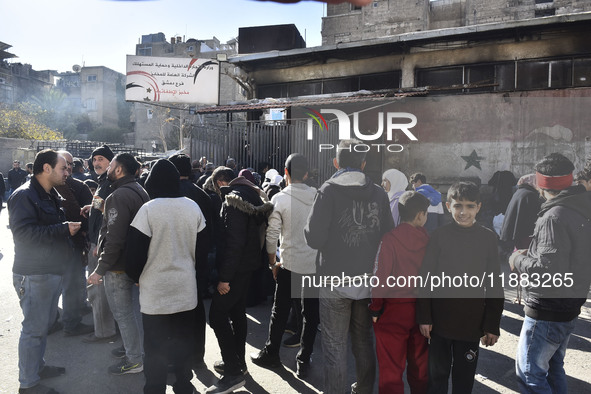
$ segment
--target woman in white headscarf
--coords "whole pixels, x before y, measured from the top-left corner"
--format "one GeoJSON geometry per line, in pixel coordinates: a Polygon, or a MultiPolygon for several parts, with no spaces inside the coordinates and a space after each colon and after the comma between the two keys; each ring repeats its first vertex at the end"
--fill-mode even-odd
{"type": "Polygon", "coordinates": [[[399,219],[398,202],[399,198],[405,191],[408,185],[408,179],[403,173],[395,169],[389,169],[383,173],[382,180],[382,186],[387,193],[389,198],[391,211],[393,216],[395,227],[400,223],[399,219]]]}

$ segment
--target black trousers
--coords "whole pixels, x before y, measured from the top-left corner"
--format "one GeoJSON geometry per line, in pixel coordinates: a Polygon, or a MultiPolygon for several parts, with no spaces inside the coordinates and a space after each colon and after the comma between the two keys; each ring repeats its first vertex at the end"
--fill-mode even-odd
{"type": "Polygon", "coordinates": [[[217,290],[213,293],[209,316],[210,325],[214,331],[220,348],[226,375],[237,375],[241,374],[241,366],[245,364],[245,347],[247,332],[247,320],[245,312],[246,302],[246,298],[252,273],[238,273],[235,278],[229,282],[230,290],[227,294],[221,296],[217,290]]]}
{"type": "Polygon", "coordinates": [[[198,304],[195,310],[194,323],[194,339],[193,362],[196,363],[203,361],[204,356],[205,352],[206,330],[206,318],[205,309],[201,293],[198,293],[198,304]]]}
{"type": "Polygon", "coordinates": [[[144,349],[145,353],[144,364],[144,374],[146,379],[144,394],[164,394],[166,390],[167,374],[169,361],[173,364],[176,381],[172,388],[176,394],[192,394],[195,388],[190,382],[192,378],[191,365],[191,350],[193,346],[193,332],[195,311],[193,310],[167,315],[150,315],[142,314],[142,318],[144,330],[144,349]]]}
{"type": "Polygon", "coordinates": [[[302,288],[302,275],[290,271],[286,269],[279,269],[277,277],[274,301],[269,328],[269,336],[265,346],[269,354],[278,355],[283,334],[287,324],[291,307],[293,302],[299,302],[302,306],[303,323],[300,352],[298,352],[297,359],[303,362],[309,362],[312,353],[319,322],[319,304],[317,290],[316,288],[302,288]]]}
{"type": "Polygon", "coordinates": [[[450,370],[452,375],[452,394],[464,394],[471,393],[474,383],[474,378],[477,365],[479,349],[479,342],[463,341],[459,341],[445,338],[431,332],[431,338],[429,348],[428,370],[429,374],[428,394],[444,394],[448,392],[448,385],[450,370]]]}

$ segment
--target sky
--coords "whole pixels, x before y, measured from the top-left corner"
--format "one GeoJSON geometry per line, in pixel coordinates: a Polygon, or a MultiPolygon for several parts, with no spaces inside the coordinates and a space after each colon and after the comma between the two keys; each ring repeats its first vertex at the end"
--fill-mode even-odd
{"type": "Polygon", "coordinates": [[[262,1],[244,0],[162,0],[140,1],[76,0],[0,0],[1,23],[0,28],[0,41],[13,46],[6,51],[19,56],[9,62],[29,63],[36,70],[56,70],[60,72],[71,71],[73,65],[104,66],[125,74],[126,54],[133,55],[142,35],[163,32],[168,40],[173,36],[182,36],[186,38],[205,39],[216,37],[223,43],[237,36],[239,27],[259,26],[281,24],[295,24],[309,47],[321,45],[321,19],[325,12],[325,4],[307,0],[296,4],[280,4],[262,1]]]}

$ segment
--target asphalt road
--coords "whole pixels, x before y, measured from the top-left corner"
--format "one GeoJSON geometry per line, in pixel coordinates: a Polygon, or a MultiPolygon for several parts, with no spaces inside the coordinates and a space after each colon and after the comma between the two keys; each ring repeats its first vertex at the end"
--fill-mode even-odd
{"type": "MultiPolygon", "coordinates": [[[[110,356],[111,349],[120,345],[120,340],[110,344],[86,344],[81,342],[80,337],[66,337],[60,331],[49,337],[45,360],[50,364],[65,366],[68,372],[61,377],[45,380],[44,384],[54,388],[61,393],[74,394],[116,394],[141,393],[144,381],[143,374],[116,376],[109,375],[106,368],[118,361],[110,356]]],[[[18,357],[17,348],[22,315],[12,281],[13,246],[11,233],[8,227],[7,212],[4,208],[0,214],[0,393],[16,393],[18,389],[18,357]]],[[[498,344],[491,348],[481,348],[474,393],[517,393],[514,368],[514,356],[523,317],[522,307],[513,303],[514,293],[507,290],[505,308],[501,324],[502,332],[498,344]]],[[[313,367],[309,378],[304,382],[295,376],[295,357],[298,349],[281,348],[281,356],[286,368],[273,371],[260,368],[252,364],[247,356],[249,374],[245,388],[236,392],[261,394],[266,393],[317,393],[322,391],[322,355],[320,347],[321,333],[319,333],[313,357],[313,367]]],[[[591,377],[588,372],[591,368],[591,315],[588,302],[579,320],[574,334],[571,338],[564,365],[568,375],[569,393],[591,393],[591,377]]],[[[271,306],[270,300],[265,303],[247,310],[249,321],[249,334],[247,340],[247,354],[258,351],[265,343],[271,306]]],[[[205,361],[208,369],[198,370],[193,382],[200,393],[217,380],[218,376],[213,370],[213,363],[221,358],[216,338],[208,327],[205,361]]],[[[350,354],[349,371],[349,381],[354,383],[353,362],[350,354]]],[[[91,323],[91,315],[86,315],[83,322],[91,323]]],[[[167,386],[167,393],[173,393],[172,386],[167,386]]]]}

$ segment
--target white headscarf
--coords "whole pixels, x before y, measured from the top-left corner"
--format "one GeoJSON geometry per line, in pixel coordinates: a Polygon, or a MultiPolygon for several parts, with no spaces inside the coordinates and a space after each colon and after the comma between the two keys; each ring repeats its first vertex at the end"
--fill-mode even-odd
{"type": "Polygon", "coordinates": [[[398,170],[394,169],[389,169],[382,174],[382,179],[387,179],[390,183],[390,189],[388,193],[389,200],[391,200],[395,194],[405,190],[408,185],[408,179],[403,173],[398,170]]]}

